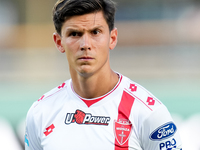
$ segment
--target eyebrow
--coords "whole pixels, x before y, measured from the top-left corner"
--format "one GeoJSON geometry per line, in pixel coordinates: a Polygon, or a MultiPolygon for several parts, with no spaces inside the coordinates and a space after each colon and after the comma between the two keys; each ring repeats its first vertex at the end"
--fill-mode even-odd
{"type": "MultiPolygon", "coordinates": [[[[77,32],[81,32],[83,30],[78,28],[78,27],[70,27],[65,30],[68,32],[72,32],[76,31],[77,32]]],[[[88,30],[91,31],[98,29],[103,28],[105,28],[101,25],[98,25],[100,26],[97,26],[91,29],[88,30]]]]}

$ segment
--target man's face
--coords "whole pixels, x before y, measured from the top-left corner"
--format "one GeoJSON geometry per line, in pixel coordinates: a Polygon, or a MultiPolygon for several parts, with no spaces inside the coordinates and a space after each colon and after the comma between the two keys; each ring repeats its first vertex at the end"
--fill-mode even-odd
{"type": "Polygon", "coordinates": [[[87,14],[79,16],[74,16],[69,19],[63,24],[61,33],[60,42],[56,41],[55,34],[54,36],[54,40],[56,43],[58,48],[61,52],[65,52],[68,60],[70,71],[71,73],[76,72],[82,76],[87,76],[93,74],[101,69],[109,66],[109,50],[114,48],[117,42],[117,29],[113,29],[110,33],[108,25],[104,17],[102,12],[101,12],[87,14]]]}

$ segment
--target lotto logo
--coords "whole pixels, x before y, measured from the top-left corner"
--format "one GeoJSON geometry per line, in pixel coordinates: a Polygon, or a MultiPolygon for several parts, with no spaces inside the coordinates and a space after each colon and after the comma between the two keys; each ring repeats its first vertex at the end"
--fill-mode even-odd
{"type": "Polygon", "coordinates": [[[64,88],[65,84],[66,83],[62,83],[62,85],[58,86],[58,89],[64,88]]]}
{"type": "Polygon", "coordinates": [[[133,92],[137,91],[137,86],[134,84],[130,84],[129,90],[130,88],[131,92],[133,92]]]}
{"type": "Polygon", "coordinates": [[[44,131],[45,136],[47,136],[51,133],[52,133],[54,128],[55,128],[54,124],[50,125],[48,128],[47,126],[45,133],[44,131]]]}
{"type": "Polygon", "coordinates": [[[78,124],[88,124],[103,125],[108,125],[110,120],[110,117],[100,116],[92,116],[92,114],[88,113],[86,113],[80,110],[76,110],[76,112],[74,113],[67,113],[65,120],[65,124],[69,125],[70,124],[76,122],[78,124]]]}
{"type": "Polygon", "coordinates": [[[155,104],[155,100],[151,97],[148,97],[147,101],[148,105],[154,105],[155,104]]]}

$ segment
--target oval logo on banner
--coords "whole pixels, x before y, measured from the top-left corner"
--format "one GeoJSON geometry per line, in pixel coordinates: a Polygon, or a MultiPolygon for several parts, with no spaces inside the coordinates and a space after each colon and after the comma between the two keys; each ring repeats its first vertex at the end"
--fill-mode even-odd
{"type": "Polygon", "coordinates": [[[169,122],[159,127],[151,133],[150,138],[152,140],[162,140],[170,137],[174,135],[177,129],[175,124],[173,122],[169,122]]]}

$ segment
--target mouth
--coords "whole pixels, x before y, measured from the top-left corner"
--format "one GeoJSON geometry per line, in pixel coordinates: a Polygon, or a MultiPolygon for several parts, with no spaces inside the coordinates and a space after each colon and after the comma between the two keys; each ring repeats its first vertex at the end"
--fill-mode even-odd
{"type": "Polygon", "coordinates": [[[84,56],[77,59],[82,60],[91,60],[95,58],[93,58],[88,56],[84,56]]]}

